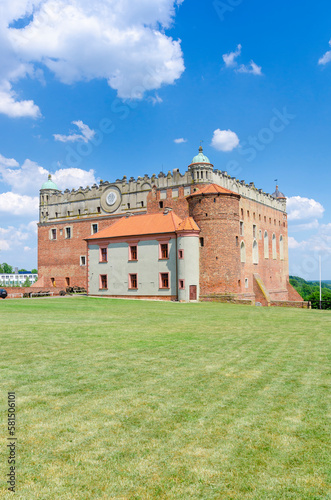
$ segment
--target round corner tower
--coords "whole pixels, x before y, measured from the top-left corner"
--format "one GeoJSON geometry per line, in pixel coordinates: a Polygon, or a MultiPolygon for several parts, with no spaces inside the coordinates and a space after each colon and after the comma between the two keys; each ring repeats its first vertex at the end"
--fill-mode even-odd
{"type": "Polygon", "coordinates": [[[200,294],[215,293],[229,293],[240,292],[240,284],[238,280],[241,274],[240,263],[240,253],[238,243],[239,213],[239,205],[240,195],[215,184],[210,184],[188,197],[189,209],[189,214],[196,222],[200,229],[200,294]]]}

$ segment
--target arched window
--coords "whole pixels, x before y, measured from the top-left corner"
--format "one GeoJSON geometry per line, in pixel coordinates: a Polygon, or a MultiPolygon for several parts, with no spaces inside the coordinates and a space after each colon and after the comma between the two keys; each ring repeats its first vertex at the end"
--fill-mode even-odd
{"type": "Polygon", "coordinates": [[[244,263],[246,262],[246,254],[245,243],[243,242],[241,242],[240,251],[241,262],[244,263]]]}
{"type": "Polygon", "coordinates": [[[272,239],[272,253],[273,259],[277,259],[277,255],[276,242],[276,236],[277,235],[273,234],[272,239]]]}
{"type": "Polygon", "coordinates": [[[281,234],[280,239],[280,250],[279,248],[280,254],[280,260],[284,260],[284,248],[283,237],[281,234]]]}
{"type": "Polygon", "coordinates": [[[268,235],[267,231],[265,231],[264,236],[264,255],[265,259],[268,259],[269,257],[269,248],[268,235]]]}
{"type": "Polygon", "coordinates": [[[254,240],[253,245],[253,264],[258,264],[258,244],[256,240],[254,240]]]}

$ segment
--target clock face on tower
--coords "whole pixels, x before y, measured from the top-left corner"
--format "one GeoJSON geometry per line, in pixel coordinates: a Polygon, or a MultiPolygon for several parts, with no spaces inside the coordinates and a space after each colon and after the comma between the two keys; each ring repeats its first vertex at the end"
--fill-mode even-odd
{"type": "Polygon", "coordinates": [[[112,206],[116,203],[118,197],[116,192],[112,191],[107,195],[106,200],[107,205],[112,206]]]}

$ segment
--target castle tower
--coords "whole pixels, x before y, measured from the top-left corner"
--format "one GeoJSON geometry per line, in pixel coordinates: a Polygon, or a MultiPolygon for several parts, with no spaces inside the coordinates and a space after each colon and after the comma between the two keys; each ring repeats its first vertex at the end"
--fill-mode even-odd
{"type": "Polygon", "coordinates": [[[200,294],[213,293],[236,293],[240,291],[238,280],[241,273],[238,240],[239,218],[239,205],[240,195],[215,184],[209,184],[188,197],[189,213],[200,228],[200,294]]]}
{"type": "Polygon", "coordinates": [[[39,217],[40,222],[47,222],[48,218],[48,208],[49,196],[53,194],[57,194],[60,191],[57,186],[52,180],[51,178],[51,174],[48,175],[48,180],[44,183],[43,184],[40,190],[40,199],[39,208],[40,212],[39,217]]]}
{"type": "Polygon", "coordinates": [[[210,162],[208,158],[203,153],[203,149],[201,145],[199,148],[199,154],[194,157],[191,163],[188,168],[191,173],[194,183],[208,183],[212,182],[212,174],[214,167],[210,162]]]}
{"type": "Polygon", "coordinates": [[[283,206],[283,210],[286,211],[286,199],[285,195],[281,192],[279,191],[279,187],[280,186],[276,185],[276,189],[272,196],[273,197],[279,201],[283,206]]]}

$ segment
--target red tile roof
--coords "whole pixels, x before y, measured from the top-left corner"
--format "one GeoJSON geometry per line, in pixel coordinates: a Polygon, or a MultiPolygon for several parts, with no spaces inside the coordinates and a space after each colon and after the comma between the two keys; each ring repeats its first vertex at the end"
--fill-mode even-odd
{"type": "Polygon", "coordinates": [[[124,217],[120,219],[112,225],[87,238],[89,240],[107,238],[114,238],[130,236],[135,236],[156,234],[165,233],[173,233],[180,229],[181,231],[194,230],[199,231],[198,227],[192,218],[188,218],[183,221],[172,211],[166,214],[136,215],[132,215],[128,217],[124,217]]]}
{"type": "Polygon", "coordinates": [[[222,187],[216,184],[209,184],[198,191],[193,193],[194,194],[189,195],[190,197],[195,196],[201,195],[216,194],[234,194],[238,196],[240,196],[236,193],[232,191],[222,187]]]}
{"type": "Polygon", "coordinates": [[[200,231],[200,229],[192,217],[188,217],[185,219],[178,225],[177,230],[178,231],[200,231]]]}

